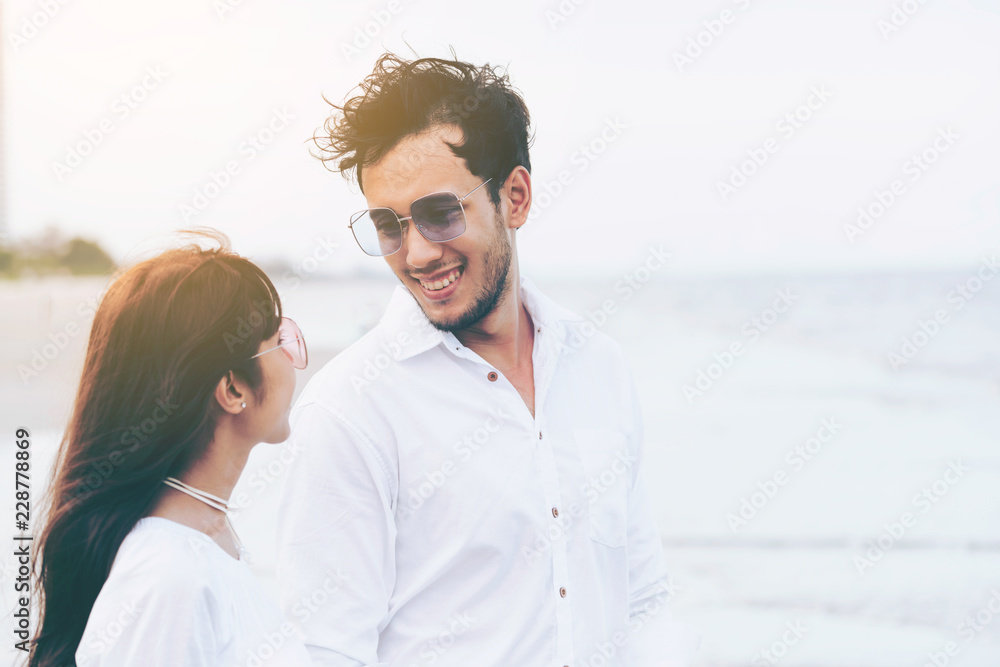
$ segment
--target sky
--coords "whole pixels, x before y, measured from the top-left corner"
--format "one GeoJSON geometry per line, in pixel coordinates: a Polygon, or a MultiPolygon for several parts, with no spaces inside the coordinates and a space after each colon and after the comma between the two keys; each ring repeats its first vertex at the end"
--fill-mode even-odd
{"type": "Polygon", "coordinates": [[[336,273],[361,267],[389,273],[382,260],[362,255],[346,226],[351,213],[367,206],[355,183],[327,170],[310,153],[310,138],[330,113],[323,96],[338,103],[349,97],[385,49],[407,56],[451,57],[505,67],[531,112],[534,213],[517,238],[523,273],[566,277],[632,271],[657,247],[671,253],[667,273],[862,272],[975,267],[1000,246],[1000,2],[991,0],[917,2],[733,0],[660,4],[579,0],[493,4],[427,0],[352,2],[233,0],[178,0],[168,3],[6,0],[2,14],[8,233],[15,238],[36,235],[49,224],[100,242],[118,262],[127,263],[176,243],[175,229],[209,225],[228,234],[236,251],[254,259],[300,263],[322,246],[336,248],[320,269],[336,273]]]}

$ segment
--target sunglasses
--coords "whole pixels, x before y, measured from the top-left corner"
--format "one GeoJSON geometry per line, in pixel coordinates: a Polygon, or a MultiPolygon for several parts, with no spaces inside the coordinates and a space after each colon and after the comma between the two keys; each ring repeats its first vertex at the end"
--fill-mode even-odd
{"type": "Polygon", "coordinates": [[[392,209],[383,207],[367,209],[351,215],[349,226],[358,244],[365,253],[371,256],[387,256],[397,252],[402,247],[403,221],[411,220],[421,235],[429,241],[440,243],[455,239],[466,231],[466,218],[462,202],[493,179],[489,178],[464,196],[460,197],[451,192],[437,192],[415,199],[410,206],[411,216],[401,217],[392,209]]]}
{"type": "Polygon", "coordinates": [[[308,361],[307,349],[301,331],[294,321],[287,317],[282,317],[278,330],[279,344],[275,347],[262,351],[250,358],[253,359],[280,348],[292,363],[294,368],[299,369],[306,368],[308,361]]]}

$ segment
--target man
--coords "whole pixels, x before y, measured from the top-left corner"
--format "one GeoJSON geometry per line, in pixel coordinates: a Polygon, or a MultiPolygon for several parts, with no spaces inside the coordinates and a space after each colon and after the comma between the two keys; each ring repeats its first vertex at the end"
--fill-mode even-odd
{"type": "Polygon", "coordinates": [[[584,320],[555,304],[518,273],[516,231],[526,222],[532,201],[527,107],[503,75],[459,61],[424,59],[408,62],[386,53],[363,84],[363,93],[336,108],[317,142],[341,173],[354,169],[369,208],[350,217],[352,232],[364,253],[383,257],[400,282],[379,325],[319,371],[304,389],[293,411],[290,446],[296,455],[285,482],[279,521],[278,574],[285,613],[301,629],[316,665],[512,665],[518,667],[667,664],[669,611],[664,607],[670,592],[659,541],[640,475],[642,428],[638,399],[620,347],[584,320]]]}

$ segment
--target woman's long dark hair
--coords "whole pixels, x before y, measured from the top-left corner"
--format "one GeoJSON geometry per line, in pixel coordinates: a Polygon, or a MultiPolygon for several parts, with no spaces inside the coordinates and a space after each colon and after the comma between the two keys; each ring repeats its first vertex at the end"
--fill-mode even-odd
{"type": "Polygon", "coordinates": [[[106,580],[119,547],[136,522],[151,510],[168,475],[180,476],[203,453],[213,437],[217,418],[222,411],[213,394],[218,382],[232,369],[254,390],[262,389],[259,360],[249,358],[278,330],[282,304],[270,279],[251,262],[231,252],[228,237],[212,229],[192,232],[217,242],[218,248],[204,249],[196,244],[173,249],[133,266],[114,278],[96,310],[72,417],[60,446],[35,563],[40,616],[27,667],[64,667],[72,664],[93,604],[106,580]]]}

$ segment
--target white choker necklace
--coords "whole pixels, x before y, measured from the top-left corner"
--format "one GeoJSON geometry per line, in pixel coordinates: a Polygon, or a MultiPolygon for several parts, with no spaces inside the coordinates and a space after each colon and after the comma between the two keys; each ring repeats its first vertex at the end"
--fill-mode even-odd
{"type": "Polygon", "coordinates": [[[173,477],[168,477],[163,480],[163,484],[182,492],[224,513],[227,524],[232,534],[239,555],[241,560],[249,560],[249,553],[242,544],[230,520],[228,513],[228,501],[193,487],[173,477]]]}

